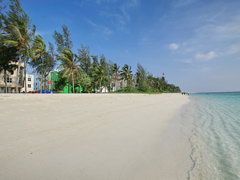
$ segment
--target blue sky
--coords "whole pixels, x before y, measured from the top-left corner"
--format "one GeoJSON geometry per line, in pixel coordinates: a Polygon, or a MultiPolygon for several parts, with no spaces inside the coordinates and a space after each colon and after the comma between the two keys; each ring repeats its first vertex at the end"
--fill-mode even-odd
{"type": "Polygon", "coordinates": [[[31,18],[33,24],[37,25],[37,32],[44,37],[46,41],[53,41],[52,37],[54,30],[60,30],[62,24],[66,24],[71,31],[74,44],[74,50],[78,49],[82,45],[86,45],[90,47],[91,54],[96,55],[104,54],[109,59],[121,65],[126,63],[135,68],[137,63],[141,64],[154,75],[159,76],[164,72],[169,82],[179,85],[183,90],[192,92],[213,91],[233,91],[240,90],[240,0],[66,0],[22,0],[22,5],[31,18]]]}

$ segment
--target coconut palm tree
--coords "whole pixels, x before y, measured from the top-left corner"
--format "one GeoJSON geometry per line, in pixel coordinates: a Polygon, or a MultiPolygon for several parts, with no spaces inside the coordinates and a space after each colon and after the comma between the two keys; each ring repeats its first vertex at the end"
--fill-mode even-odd
{"type": "Polygon", "coordinates": [[[148,74],[143,66],[139,64],[137,64],[137,70],[136,74],[135,78],[136,76],[136,81],[138,90],[142,91],[146,91],[149,88],[147,82],[148,78],[148,74]]]}
{"type": "Polygon", "coordinates": [[[112,76],[112,79],[114,83],[115,87],[119,76],[120,68],[115,62],[112,66],[112,74],[111,72],[112,76]]]}
{"type": "Polygon", "coordinates": [[[113,63],[112,70],[112,75],[114,79],[118,79],[117,78],[119,74],[120,68],[120,66],[119,66],[115,63],[114,65],[113,63]]]}
{"type": "Polygon", "coordinates": [[[104,80],[106,76],[105,75],[104,68],[103,70],[102,66],[98,66],[95,73],[96,73],[96,78],[97,76],[96,82],[95,82],[100,89],[100,91],[101,93],[103,89],[102,85],[103,87],[104,80]]]}
{"type": "MultiPolygon", "coordinates": [[[[1,16],[3,22],[2,27],[1,27],[4,33],[4,37],[2,42],[4,45],[11,46],[16,46],[19,52],[19,62],[23,62],[24,64],[25,93],[26,91],[26,68],[28,61],[30,57],[30,48],[33,35],[34,37],[35,31],[35,26],[30,27],[30,21],[29,17],[22,8],[19,0],[10,0],[9,11],[5,13],[7,14],[1,16]]],[[[16,86],[18,92],[19,75],[18,73],[17,77],[16,86]]],[[[18,63],[18,72],[19,74],[20,67],[20,63],[18,63]]]]}
{"type": "Polygon", "coordinates": [[[8,47],[1,45],[0,46],[0,73],[3,72],[4,76],[5,89],[5,93],[7,93],[7,75],[8,73],[13,74],[14,71],[17,67],[17,65],[15,64],[18,60],[18,52],[16,48],[17,47],[8,47]]]}
{"type": "Polygon", "coordinates": [[[131,66],[130,66],[126,64],[122,67],[122,69],[120,75],[121,75],[123,79],[127,81],[127,85],[128,87],[131,86],[132,78],[133,77],[132,73],[131,66]]]}
{"type": "Polygon", "coordinates": [[[64,49],[61,53],[59,57],[58,58],[61,62],[60,66],[58,68],[62,70],[63,70],[63,77],[65,77],[70,81],[72,82],[73,89],[73,93],[75,93],[75,81],[76,77],[78,77],[80,73],[79,61],[76,55],[69,49],[64,49]]]}
{"type": "MultiPolygon", "coordinates": [[[[51,70],[54,68],[55,64],[53,49],[52,44],[49,45],[50,49],[51,50],[47,51],[45,42],[44,42],[43,38],[39,35],[37,36],[36,36],[33,43],[32,54],[32,60],[30,63],[35,70],[36,72],[40,74],[40,87],[42,92],[43,82],[44,81],[45,83],[45,87],[46,85],[46,78],[51,70]]],[[[46,87],[45,88],[46,90],[46,87]]]]}
{"type": "Polygon", "coordinates": [[[46,45],[43,39],[40,35],[39,35],[35,37],[33,44],[32,56],[32,60],[31,64],[34,69],[35,67],[35,71],[40,74],[40,89],[42,93],[43,77],[43,72],[44,68],[43,64],[44,56],[45,56],[47,52],[46,47],[46,45]]]}
{"type": "Polygon", "coordinates": [[[92,61],[93,59],[91,66],[89,74],[90,74],[91,81],[92,91],[95,92],[96,92],[99,87],[98,80],[98,75],[97,75],[99,63],[98,58],[98,56],[92,56],[92,61]]]}

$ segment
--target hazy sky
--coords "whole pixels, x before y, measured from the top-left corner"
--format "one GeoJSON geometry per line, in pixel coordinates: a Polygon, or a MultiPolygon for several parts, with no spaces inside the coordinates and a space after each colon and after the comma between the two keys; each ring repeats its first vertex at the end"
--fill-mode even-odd
{"type": "Polygon", "coordinates": [[[69,28],[71,32],[75,50],[82,45],[86,45],[90,47],[91,54],[98,55],[104,54],[109,59],[122,65],[126,63],[135,68],[137,63],[141,64],[149,71],[158,77],[164,72],[169,82],[177,84],[184,90],[192,92],[209,91],[227,91],[240,90],[240,0],[22,0],[22,4],[24,8],[30,16],[33,24],[37,25],[37,32],[44,37],[46,41],[53,41],[52,36],[54,30],[60,30],[62,24],[66,24],[69,28]]]}

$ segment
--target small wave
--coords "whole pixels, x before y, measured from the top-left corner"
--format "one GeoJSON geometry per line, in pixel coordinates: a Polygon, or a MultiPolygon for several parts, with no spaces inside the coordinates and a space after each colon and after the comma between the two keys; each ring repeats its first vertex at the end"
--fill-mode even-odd
{"type": "Polygon", "coordinates": [[[219,179],[226,179],[231,180],[240,179],[240,144],[239,140],[240,134],[240,121],[239,117],[240,109],[240,94],[234,94],[237,98],[232,95],[229,98],[227,93],[222,94],[212,95],[199,95],[196,97],[192,97],[191,103],[186,110],[187,114],[184,118],[193,125],[191,137],[190,135],[189,140],[191,148],[191,152],[189,156],[192,162],[192,166],[187,173],[187,180],[202,179],[206,180],[219,179]]]}

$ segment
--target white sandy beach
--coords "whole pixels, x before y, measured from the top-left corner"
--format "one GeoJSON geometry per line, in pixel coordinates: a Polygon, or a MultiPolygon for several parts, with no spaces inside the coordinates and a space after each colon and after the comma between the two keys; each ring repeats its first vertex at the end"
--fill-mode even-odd
{"type": "Polygon", "coordinates": [[[179,94],[145,95],[117,94],[95,95],[91,94],[87,95],[20,95],[0,94],[0,179],[7,180],[51,180],[55,179],[60,180],[161,180],[182,180],[186,179],[187,172],[191,165],[189,156],[190,152],[189,144],[182,124],[178,121],[177,114],[181,107],[189,101],[187,96],[183,96],[179,94]]]}

